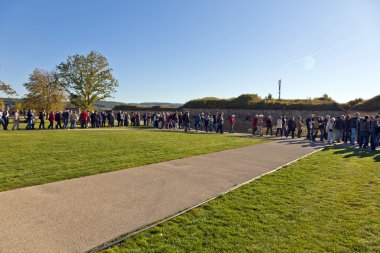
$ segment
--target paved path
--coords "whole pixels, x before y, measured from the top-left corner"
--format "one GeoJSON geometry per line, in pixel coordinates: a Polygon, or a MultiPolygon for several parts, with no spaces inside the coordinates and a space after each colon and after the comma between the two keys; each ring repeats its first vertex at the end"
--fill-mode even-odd
{"type": "Polygon", "coordinates": [[[169,216],[209,198],[234,186],[240,184],[316,150],[322,146],[313,146],[308,142],[302,141],[280,140],[263,144],[192,157],[102,174],[3,192],[0,192],[0,252],[8,253],[15,252],[56,252],[83,252],[120,235],[169,216]]]}

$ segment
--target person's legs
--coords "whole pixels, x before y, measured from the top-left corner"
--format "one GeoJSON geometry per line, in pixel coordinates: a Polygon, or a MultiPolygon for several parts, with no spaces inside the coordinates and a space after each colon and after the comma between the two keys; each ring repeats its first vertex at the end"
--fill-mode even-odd
{"type": "Polygon", "coordinates": [[[351,128],[351,140],[350,144],[353,145],[355,145],[355,140],[356,132],[356,128],[351,128]]]}
{"type": "Polygon", "coordinates": [[[328,133],[328,137],[327,140],[328,144],[331,144],[331,137],[332,139],[331,135],[332,137],[332,132],[329,131],[328,133]]]}
{"type": "Polygon", "coordinates": [[[362,148],[364,140],[364,134],[361,132],[360,131],[359,136],[358,143],[360,148],[362,148]]]}
{"type": "Polygon", "coordinates": [[[302,130],[303,129],[298,129],[297,133],[297,137],[300,138],[301,138],[302,130]]]}
{"type": "Polygon", "coordinates": [[[9,120],[10,119],[6,118],[4,120],[4,130],[7,130],[8,128],[9,120]]]}
{"type": "Polygon", "coordinates": [[[336,141],[340,143],[341,141],[341,131],[342,130],[338,129],[336,130],[336,134],[335,138],[336,136],[336,141]]]}
{"type": "Polygon", "coordinates": [[[369,143],[369,134],[370,133],[366,132],[364,134],[364,144],[363,148],[367,148],[369,143]]]}
{"type": "Polygon", "coordinates": [[[375,134],[371,134],[370,136],[370,140],[371,150],[375,150],[376,148],[376,143],[375,145],[376,141],[376,137],[375,134]]]}

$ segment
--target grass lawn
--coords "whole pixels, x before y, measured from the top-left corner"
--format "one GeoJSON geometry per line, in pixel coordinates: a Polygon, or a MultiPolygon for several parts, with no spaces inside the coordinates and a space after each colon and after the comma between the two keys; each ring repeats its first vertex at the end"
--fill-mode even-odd
{"type": "Polygon", "coordinates": [[[266,176],[192,210],[187,213],[137,235],[123,243],[104,252],[380,252],[380,154],[359,150],[332,148],[312,155],[275,173],[266,176]]]}
{"type": "Polygon", "coordinates": [[[0,131],[1,154],[0,171],[0,191],[4,191],[27,186],[34,185],[117,170],[175,159],[261,143],[263,140],[212,134],[189,134],[146,130],[130,129],[128,130],[78,130],[11,131],[0,131]]]}

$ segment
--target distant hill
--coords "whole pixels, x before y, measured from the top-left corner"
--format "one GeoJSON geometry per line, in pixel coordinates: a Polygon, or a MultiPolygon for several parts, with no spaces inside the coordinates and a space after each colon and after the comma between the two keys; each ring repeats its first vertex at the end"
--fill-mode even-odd
{"type": "Polygon", "coordinates": [[[379,95],[367,100],[366,100],[353,106],[351,109],[353,110],[362,111],[375,111],[380,112],[380,95],[379,95]]]}
{"type": "MultiPolygon", "coordinates": [[[[321,111],[325,110],[330,111],[349,111],[353,110],[358,111],[375,111],[380,112],[380,95],[379,95],[367,100],[357,99],[341,104],[326,96],[312,99],[270,99],[262,98],[256,94],[244,94],[234,98],[222,99],[213,97],[209,97],[191,100],[184,104],[176,103],[158,102],[128,103],[112,101],[101,101],[94,103],[97,110],[142,110],[146,109],[157,110],[171,110],[179,108],[198,109],[237,109],[280,110],[308,110],[321,111]]],[[[0,98],[3,99],[6,106],[13,107],[17,103],[21,102],[23,99],[15,98],[0,98]]]]}
{"type": "Polygon", "coordinates": [[[193,100],[188,102],[183,105],[183,108],[212,109],[238,109],[281,110],[321,110],[342,111],[342,106],[338,103],[328,97],[323,97],[311,99],[263,99],[259,96],[255,94],[243,94],[236,98],[222,99],[215,98],[211,97],[193,100]]]}
{"type": "Polygon", "coordinates": [[[15,104],[21,102],[21,99],[15,98],[0,98],[1,99],[4,101],[5,106],[14,107],[15,104]]]}

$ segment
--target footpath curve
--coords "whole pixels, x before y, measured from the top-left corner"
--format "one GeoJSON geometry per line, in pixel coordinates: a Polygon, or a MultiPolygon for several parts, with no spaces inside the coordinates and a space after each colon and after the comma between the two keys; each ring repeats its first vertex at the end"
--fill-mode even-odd
{"type": "Polygon", "coordinates": [[[301,140],[277,140],[267,143],[149,165],[112,172],[8,191],[0,193],[0,252],[57,252],[83,252],[114,238],[165,218],[197,204],[231,188],[275,169],[317,150],[321,149],[323,145],[301,140]]]}

